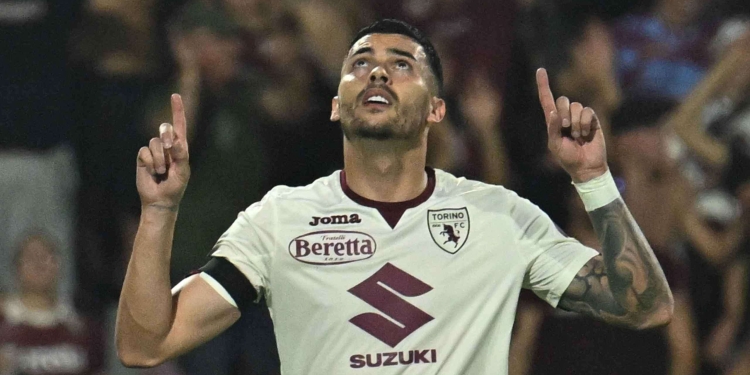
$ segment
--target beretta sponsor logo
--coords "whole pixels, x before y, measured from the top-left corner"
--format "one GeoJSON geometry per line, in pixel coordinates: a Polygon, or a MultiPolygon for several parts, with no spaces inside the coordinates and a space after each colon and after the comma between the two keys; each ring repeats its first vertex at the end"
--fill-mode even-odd
{"type": "Polygon", "coordinates": [[[290,242],[288,249],[291,256],[295,259],[303,263],[323,265],[331,265],[348,263],[363,260],[372,257],[376,250],[376,243],[372,236],[365,233],[353,231],[333,230],[327,231],[318,231],[305,234],[297,237],[290,242]]]}

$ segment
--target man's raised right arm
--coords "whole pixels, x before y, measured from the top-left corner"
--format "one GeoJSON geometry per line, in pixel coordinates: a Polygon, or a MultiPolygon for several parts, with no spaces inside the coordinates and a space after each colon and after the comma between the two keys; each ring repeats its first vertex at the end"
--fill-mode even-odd
{"type": "Polygon", "coordinates": [[[174,230],[179,205],[190,175],[184,109],[180,96],[172,95],[173,126],[164,123],[160,129],[160,138],[153,138],[147,147],[141,148],[138,155],[136,180],[142,206],[141,218],[119,303],[116,328],[116,344],[119,358],[127,367],[151,367],[185,353],[217,335],[235,322],[240,317],[240,311],[225,299],[200,277],[195,278],[173,297],[169,276],[171,252],[174,230]]]}

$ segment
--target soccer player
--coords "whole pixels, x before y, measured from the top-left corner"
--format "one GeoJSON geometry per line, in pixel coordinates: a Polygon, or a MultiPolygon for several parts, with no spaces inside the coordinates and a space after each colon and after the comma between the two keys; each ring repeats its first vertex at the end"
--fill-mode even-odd
{"type": "Polygon", "coordinates": [[[554,101],[545,69],[537,72],[539,96],[546,118],[550,148],[575,183],[603,246],[602,255],[563,235],[540,209],[505,188],[455,177],[425,166],[427,133],[443,119],[447,107],[441,97],[442,73],[439,58],[430,42],[418,30],[400,21],[382,20],[358,32],[344,61],[337,96],[332,99],[331,121],[340,121],[344,136],[344,169],[300,188],[278,187],[244,211],[215,244],[210,262],[171,291],[168,273],[175,219],[190,173],[183,107],[179,95],[172,95],[173,125],[163,124],[159,136],[138,152],[137,185],[142,202],[141,221],[121,297],[118,316],[117,343],[121,361],[130,366],[151,366],[189,351],[234,324],[245,307],[265,297],[274,322],[283,374],[506,374],[511,331],[520,289],[529,288],[549,304],[636,329],[667,325],[672,315],[673,297],[655,256],[621,199],[607,167],[604,140],[595,112],[563,97],[554,101]]]}

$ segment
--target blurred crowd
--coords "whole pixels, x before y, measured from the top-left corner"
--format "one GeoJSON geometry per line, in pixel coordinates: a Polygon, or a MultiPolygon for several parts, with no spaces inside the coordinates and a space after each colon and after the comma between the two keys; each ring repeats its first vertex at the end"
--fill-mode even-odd
{"type": "Polygon", "coordinates": [[[0,374],[161,374],[190,375],[279,374],[279,367],[271,321],[262,304],[213,341],[173,362],[146,371],[119,366],[112,343],[118,295],[139,220],[140,207],[134,181],[136,152],[170,119],[169,94],[178,91],[185,101],[193,174],[180,209],[172,258],[172,278],[175,283],[206,260],[207,252],[240,212],[277,184],[300,186],[342,167],[342,135],[338,125],[328,120],[343,58],[356,31],[378,18],[398,18],[416,25],[430,37],[443,60],[448,118],[430,132],[428,164],[459,175],[510,187],[542,208],[567,234],[596,249],[601,247],[568,177],[547,153],[544,120],[533,81],[536,67],[548,68],[554,93],[594,108],[602,123],[608,147],[609,164],[625,200],[663,266],[676,300],[674,320],[667,328],[643,332],[625,330],[542,305],[535,298],[521,295],[511,350],[510,374],[750,375],[750,310],[748,306],[750,259],[750,4],[745,0],[72,0],[0,0],[0,228],[0,374]]]}

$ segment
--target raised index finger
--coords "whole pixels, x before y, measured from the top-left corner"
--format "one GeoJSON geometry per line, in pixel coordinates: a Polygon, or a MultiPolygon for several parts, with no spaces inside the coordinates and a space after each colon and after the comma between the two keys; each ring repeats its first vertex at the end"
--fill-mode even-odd
{"type": "Polygon", "coordinates": [[[185,112],[182,100],[180,94],[172,94],[171,99],[171,107],[172,111],[173,123],[175,135],[178,140],[183,140],[186,142],[187,138],[186,133],[187,133],[186,126],[186,119],[185,112]]]}
{"type": "Polygon", "coordinates": [[[539,99],[548,124],[550,120],[550,113],[556,110],[556,106],[554,98],[550,88],[548,75],[546,69],[543,68],[539,68],[536,73],[536,77],[539,99]]]}

